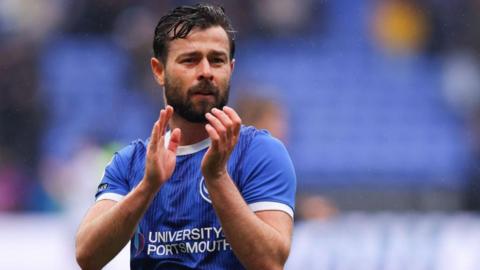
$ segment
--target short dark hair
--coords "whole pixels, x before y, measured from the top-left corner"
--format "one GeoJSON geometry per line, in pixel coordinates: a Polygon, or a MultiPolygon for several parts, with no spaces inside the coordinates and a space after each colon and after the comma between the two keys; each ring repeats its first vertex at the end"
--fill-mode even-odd
{"type": "Polygon", "coordinates": [[[206,4],[199,4],[192,6],[180,6],[174,9],[160,19],[155,29],[153,48],[154,56],[164,63],[166,63],[169,41],[179,38],[185,38],[195,26],[201,29],[206,29],[213,26],[221,26],[226,32],[228,36],[230,47],[230,59],[233,59],[235,50],[234,30],[229,19],[226,15],[223,7],[206,4]]]}

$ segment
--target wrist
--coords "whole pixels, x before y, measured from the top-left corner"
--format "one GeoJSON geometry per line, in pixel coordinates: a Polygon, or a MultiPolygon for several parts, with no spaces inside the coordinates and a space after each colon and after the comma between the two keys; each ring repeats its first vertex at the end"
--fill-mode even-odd
{"type": "Polygon", "coordinates": [[[225,180],[230,178],[228,173],[226,169],[215,173],[209,174],[204,174],[205,181],[209,183],[213,183],[218,182],[225,181],[225,180]]]}
{"type": "Polygon", "coordinates": [[[136,188],[140,192],[146,196],[150,198],[151,197],[152,198],[157,194],[161,187],[161,185],[156,183],[152,183],[144,178],[140,181],[140,182],[136,188]]]}

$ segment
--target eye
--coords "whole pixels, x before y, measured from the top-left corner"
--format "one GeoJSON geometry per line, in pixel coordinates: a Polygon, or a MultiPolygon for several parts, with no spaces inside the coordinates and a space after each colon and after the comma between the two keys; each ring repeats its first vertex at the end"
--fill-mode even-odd
{"type": "Polygon", "coordinates": [[[212,59],[212,63],[217,64],[224,64],[225,62],[226,61],[222,58],[220,57],[216,57],[212,59]]]}
{"type": "Polygon", "coordinates": [[[195,59],[194,61],[194,58],[185,58],[181,60],[181,63],[189,64],[194,63],[195,59]]]}

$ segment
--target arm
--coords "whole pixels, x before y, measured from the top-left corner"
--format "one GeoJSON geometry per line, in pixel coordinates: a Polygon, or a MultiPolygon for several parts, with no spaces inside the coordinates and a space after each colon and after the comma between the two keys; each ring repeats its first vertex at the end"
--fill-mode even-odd
{"type": "Polygon", "coordinates": [[[154,188],[148,186],[147,182],[142,180],[136,189],[127,195],[122,201],[117,202],[110,200],[103,200],[99,201],[89,210],[82,223],[77,234],[76,243],[76,256],[78,264],[84,269],[100,269],[105,265],[126,245],[133,235],[138,224],[141,218],[150,204],[156,192],[154,188]]]}
{"type": "Polygon", "coordinates": [[[284,212],[278,211],[264,211],[253,213],[244,200],[233,182],[227,174],[222,179],[218,179],[210,182],[207,186],[213,206],[221,222],[223,230],[237,257],[247,269],[282,269],[287,259],[290,248],[293,221],[291,217],[284,212]]]}
{"type": "Polygon", "coordinates": [[[117,203],[109,200],[103,200],[98,202],[90,209],[79,228],[76,239],[76,255],[77,261],[82,269],[100,269],[106,264],[126,245],[133,235],[138,224],[141,218],[144,214],[158,191],[162,185],[171,175],[175,167],[176,157],[176,151],[180,138],[180,130],[176,129],[173,131],[167,150],[164,146],[164,139],[165,127],[173,113],[173,109],[169,106],[165,110],[161,110],[159,119],[155,124],[153,128],[150,142],[148,146],[147,153],[145,175],[136,188],[132,191],[121,201],[117,203]]]}
{"type": "Polygon", "coordinates": [[[253,213],[248,206],[227,172],[226,165],[229,157],[238,139],[241,121],[237,114],[231,108],[225,107],[223,111],[215,109],[206,116],[210,123],[205,126],[212,141],[212,145],[207,152],[202,162],[202,170],[213,206],[218,216],[227,239],[237,257],[247,269],[282,269],[289,254],[293,221],[288,214],[278,211],[266,211],[253,213]]]}

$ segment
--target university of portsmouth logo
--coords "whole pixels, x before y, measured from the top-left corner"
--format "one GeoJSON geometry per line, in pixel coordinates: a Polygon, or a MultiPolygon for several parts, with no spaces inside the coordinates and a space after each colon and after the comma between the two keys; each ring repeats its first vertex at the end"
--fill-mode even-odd
{"type": "Polygon", "coordinates": [[[206,186],[204,177],[202,177],[200,181],[199,187],[199,191],[202,198],[206,201],[211,204],[212,203],[206,186]]]}

